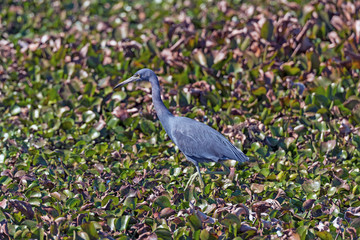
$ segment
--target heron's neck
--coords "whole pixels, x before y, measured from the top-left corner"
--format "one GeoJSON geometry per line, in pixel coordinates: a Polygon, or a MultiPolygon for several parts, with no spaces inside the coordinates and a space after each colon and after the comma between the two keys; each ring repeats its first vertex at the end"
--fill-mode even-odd
{"type": "Polygon", "coordinates": [[[155,79],[151,79],[150,81],[152,86],[152,100],[158,117],[160,121],[166,130],[167,122],[168,119],[173,116],[169,110],[166,107],[163,102],[161,98],[161,91],[160,87],[159,82],[156,76],[155,75],[155,79]]]}

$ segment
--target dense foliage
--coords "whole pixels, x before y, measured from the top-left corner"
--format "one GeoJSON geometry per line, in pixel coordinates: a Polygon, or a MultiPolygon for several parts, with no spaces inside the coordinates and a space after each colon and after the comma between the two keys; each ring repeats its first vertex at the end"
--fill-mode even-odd
{"type": "MultiPolygon", "coordinates": [[[[359,134],[360,118],[359,77],[360,55],[360,2],[342,1],[199,1],[158,0],[154,1],[74,1],[14,1],[6,0],[0,4],[0,239],[7,239],[244,239],[266,238],[277,239],[356,239],[360,230],[360,138],[359,134]],[[196,171],[172,143],[158,121],[152,105],[149,85],[133,84],[113,93],[112,86],[144,67],[151,68],[159,75],[165,103],[174,114],[194,118],[211,126],[225,135],[250,158],[250,162],[240,165],[229,160],[230,176],[203,175],[206,186],[202,191],[197,181],[188,189],[184,189],[189,177],[196,171]]],[[[222,166],[208,163],[208,169],[215,170],[222,166]]]]}

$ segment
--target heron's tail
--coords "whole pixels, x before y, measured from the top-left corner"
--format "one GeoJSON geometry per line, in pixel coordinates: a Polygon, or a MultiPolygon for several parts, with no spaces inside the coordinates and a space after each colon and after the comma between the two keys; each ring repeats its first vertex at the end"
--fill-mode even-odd
{"type": "Polygon", "coordinates": [[[237,157],[238,158],[234,160],[237,160],[239,162],[245,162],[249,160],[249,158],[239,149],[235,147],[237,151],[235,151],[235,154],[237,157]]]}

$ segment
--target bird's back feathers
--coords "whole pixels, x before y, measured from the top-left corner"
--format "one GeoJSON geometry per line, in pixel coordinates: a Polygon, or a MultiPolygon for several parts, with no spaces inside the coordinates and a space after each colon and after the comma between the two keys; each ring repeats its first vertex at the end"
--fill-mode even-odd
{"type": "MultiPolygon", "coordinates": [[[[199,162],[217,162],[223,160],[232,159],[240,162],[244,162],[248,160],[248,157],[239,149],[232,144],[221,134],[214,129],[203,123],[184,117],[175,117],[167,124],[171,124],[171,126],[167,132],[170,137],[184,154],[185,155],[199,162]]],[[[167,130],[166,126],[163,127],[167,130]]]]}

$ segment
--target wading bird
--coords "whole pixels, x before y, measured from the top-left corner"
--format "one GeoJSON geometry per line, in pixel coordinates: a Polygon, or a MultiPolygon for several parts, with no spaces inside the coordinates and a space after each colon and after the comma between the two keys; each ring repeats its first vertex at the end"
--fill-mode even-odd
{"type": "Polygon", "coordinates": [[[114,89],[118,88],[128,83],[138,81],[150,81],[152,88],[152,100],[158,117],[167,134],[189,161],[195,165],[197,172],[191,176],[187,184],[186,189],[193,181],[198,174],[202,188],[205,185],[201,175],[199,167],[199,163],[214,162],[218,162],[224,167],[224,171],[214,172],[205,172],[208,174],[219,174],[226,175],[230,173],[229,168],[221,161],[230,160],[235,160],[239,162],[244,162],[248,160],[248,158],[241,150],[237,148],[231,143],[221,134],[214,129],[205,124],[189,118],[183,117],[176,117],[167,109],[162,100],[159,82],[155,73],[149,69],[141,69],[128,79],[116,85],[114,89]]]}

